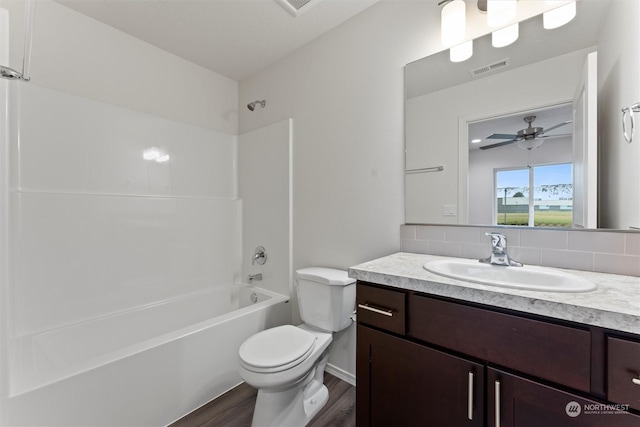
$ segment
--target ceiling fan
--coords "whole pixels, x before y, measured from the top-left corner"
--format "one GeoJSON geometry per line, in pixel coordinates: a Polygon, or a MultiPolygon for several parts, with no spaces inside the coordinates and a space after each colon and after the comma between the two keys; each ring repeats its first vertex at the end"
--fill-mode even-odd
{"type": "MultiPolygon", "coordinates": [[[[546,133],[572,122],[571,120],[564,121],[547,129],[540,127],[533,127],[532,124],[535,120],[536,116],[533,115],[527,116],[522,119],[528,124],[527,128],[518,131],[517,134],[504,134],[496,133],[487,137],[487,139],[506,139],[507,141],[497,143],[485,146],[479,148],[483,150],[494,148],[518,142],[556,138],[570,136],[570,134],[556,135],[546,135],[546,133]]],[[[539,141],[538,145],[533,145],[529,147],[523,147],[530,150],[540,145],[543,141],[539,141]]]]}

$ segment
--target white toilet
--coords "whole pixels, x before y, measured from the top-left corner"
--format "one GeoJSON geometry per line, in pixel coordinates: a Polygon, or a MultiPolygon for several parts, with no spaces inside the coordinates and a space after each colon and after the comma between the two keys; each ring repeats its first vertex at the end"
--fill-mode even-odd
{"type": "Polygon", "coordinates": [[[355,279],[348,278],[346,271],[320,267],[297,270],[297,293],[301,319],[305,323],[299,326],[285,325],[265,330],[250,337],[239,348],[240,365],[239,374],[246,383],[258,389],[258,393],[251,427],[304,427],[328,400],[328,389],[323,385],[324,371],[328,358],[328,348],[332,340],[332,333],[345,329],[352,323],[350,316],[354,309],[355,301],[355,279]]]}

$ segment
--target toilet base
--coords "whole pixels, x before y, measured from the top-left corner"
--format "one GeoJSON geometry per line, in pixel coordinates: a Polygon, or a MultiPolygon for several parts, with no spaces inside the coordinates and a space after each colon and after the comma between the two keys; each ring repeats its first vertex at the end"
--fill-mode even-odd
{"type": "Polygon", "coordinates": [[[329,397],[329,393],[327,388],[324,384],[313,396],[308,399],[304,401],[304,405],[305,413],[307,416],[307,423],[322,409],[327,402],[329,397]]]}
{"type": "Polygon", "coordinates": [[[328,354],[325,354],[315,368],[301,381],[287,388],[281,389],[259,389],[256,401],[252,422],[252,427],[305,427],[311,420],[327,403],[329,395],[327,387],[323,384],[324,374],[324,369],[328,360],[328,354]]]}

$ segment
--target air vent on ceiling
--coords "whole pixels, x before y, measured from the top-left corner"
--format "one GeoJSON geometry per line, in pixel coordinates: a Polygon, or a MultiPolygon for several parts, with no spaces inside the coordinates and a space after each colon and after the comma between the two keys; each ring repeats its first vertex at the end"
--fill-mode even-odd
{"type": "Polygon", "coordinates": [[[290,14],[295,17],[307,10],[320,1],[321,0],[276,0],[276,2],[284,8],[290,14]]]}
{"type": "Polygon", "coordinates": [[[470,70],[471,77],[476,77],[484,74],[496,71],[509,66],[509,58],[505,58],[505,59],[486,65],[470,70]]]}

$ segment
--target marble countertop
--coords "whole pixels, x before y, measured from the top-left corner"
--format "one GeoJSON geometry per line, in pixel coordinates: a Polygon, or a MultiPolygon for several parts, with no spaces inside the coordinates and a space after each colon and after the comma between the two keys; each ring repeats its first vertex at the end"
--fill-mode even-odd
{"type": "Polygon", "coordinates": [[[429,261],[449,258],[447,257],[400,252],[349,268],[349,276],[355,279],[410,290],[529,313],[622,331],[640,334],[640,277],[618,275],[572,270],[557,269],[582,277],[595,283],[598,287],[594,291],[574,293],[530,291],[477,284],[448,278],[426,271],[422,266],[429,261]]]}

